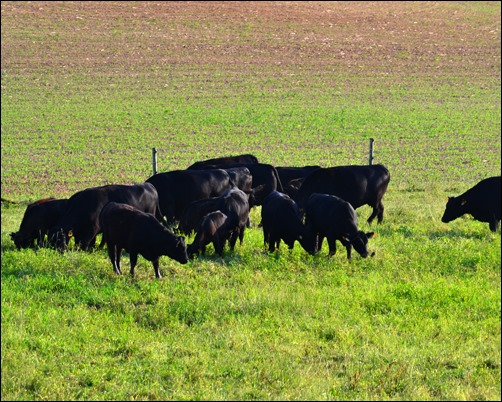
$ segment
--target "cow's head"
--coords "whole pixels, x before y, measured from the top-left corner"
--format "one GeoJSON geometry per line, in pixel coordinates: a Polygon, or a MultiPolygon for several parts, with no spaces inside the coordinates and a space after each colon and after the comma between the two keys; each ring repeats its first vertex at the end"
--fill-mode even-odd
{"type": "Polygon", "coordinates": [[[165,254],[182,264],[186,264],[188,261],[187,246],[185,242],[185,238],[182,236],[174,236],[174,241],[170,244],[168,249],[165,254]]]}
{"type": "Polygon", "coordinates": [[[355,235],[351,236],[347,234],[342,237],[342,242],[346,246],[350,244],[360,255],[364,258],[368,257],[368,255],[374,256],[375,254],[374,252],[370,254],[367,248],[368,240],[375,237],[377,235],[373,232],[369,232],[365,233],[362,231],[358,231],[355,235]]]}
{"type": "Polygon", "coordinates": [[[30,241],[29,239],[24,237],[20,232],[12,232],[11,231],[10,236],[14,243],[17,249],[19,250],[22,248],[26,248],[30,246],[30,241]]]}
{"type": "Polygon", "coordinates": [[[445,210],[441,220],[445,223],[447,223],[458,218],[468,212],[469,208],[468,201],[461,197],[448,197],[445,210]]]}
{"type": "Polygon", "coordinates": [[[318,248],[318,238],[314,232],[309,228],[311,227],[306,227],[299,237],[298,240],[303,249],[309,253],[309,254],[314,255],[319,251],[318,248]]]}

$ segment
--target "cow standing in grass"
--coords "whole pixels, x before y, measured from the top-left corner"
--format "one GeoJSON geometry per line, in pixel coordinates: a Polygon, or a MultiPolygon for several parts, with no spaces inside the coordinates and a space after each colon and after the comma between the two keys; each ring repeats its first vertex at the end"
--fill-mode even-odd
{"type": "Polygon", "coordinates": [[[212,243],[217,254],[223,257],[224,246],[229,239],[232,232],[227,215],[218,210],[209,213],[203,217],[203,218],[197,229],[197,233],[193,242],[187,246],[187,252],[190,258],[198,254],[204,255],[208,244],[212,243]]]}
{"type": "Polygon", "coordinates": [[[26,209],[18,232],[12,232],[10,236],[18,250],[22,248],[34,247],[36,242],[39,247],[45,245],[45,237],[51,229],[61,217],[67,208],[68,199],[45,198],[34,202],[28,205],[26,209]]]}
{"type": "Polygon", "coordinates": [[[305,204],[312,193],[319,193],[335,195],[350,203],[355,210],[364,205],[369,205],[373,210],[367,221],[371,223],[376,216],[379,223],[383,221],[384,207],[382,203],[382,199],[387,189],[390,179],[390,175],[388,169],[382,165],[379,164],[375,165],[353,165],[322,168],[313,171],[306,176],[297,193],[295,200],[301,209],[305,208],[305,204]]]}
{"type": "Polygon", "coordinates": [[[316,251],[320,251],[322,247],[323,239],[327,238],[329,249],[328,257],[336,254],[336,240],[340,241],[347,251],[347,258],[351,260],[351,251],[352,247],[365,259],[369,254],[367,247],[368,239],[374,237],[374,232],[364,233],[358,229],[358,222],[356,213],[351,204],[340,198],[334,195],[314,193],[309,198],[305,207],[305,224],[310,231],[314,233],[317,238],[317,242],[316,251]]]}
{"type": "Polygon", "coordinates": [[[469,214],[476,220],[489,223],[489,227],[492,232],[496,232],[499,226],[501,219],[501,176],[494,176],[482,180],[474,186],[462,194],[456,197],[449,197],[446,206],[446,208],[442,217],[442,222],[447,223],[460,217],[465,214],[469,214]]]}
{"type": "Polygon", "coordinates": [[[277,248],[278,250],[281,240],[286,243],[289,249],[293,249],[295,241],[300,242],[301,246],[308,252],[312,254],[314,253],[313,235],[305,226],[302,221],[298,206],[294,200],[286,194],[277,191],[273,191],[264,199],[261,211],[261,225],[263,230],[265,246],[268,246],[268,250],[272,252],[277,248]]]}
{"type": "Polygon", "coordinates": [[[103,232],[103,240],[107,244],[108,254],[113,265],[115,273],[122,274],[120,266],[121,255],[123,250],[129,253],[130,259],[130,274],[134,277],[138,256],[141,255],[146,259],[152,262],[156,278],[160,278],[159,264],[160,256],[165,255],[185,265],[188,261],[187,249],[184,237],[174,235],[170,230],[160,223],[154,215],[143,212],[129,205],[120,203],[110,202],[101,210],[99,222],[103,232]]]}

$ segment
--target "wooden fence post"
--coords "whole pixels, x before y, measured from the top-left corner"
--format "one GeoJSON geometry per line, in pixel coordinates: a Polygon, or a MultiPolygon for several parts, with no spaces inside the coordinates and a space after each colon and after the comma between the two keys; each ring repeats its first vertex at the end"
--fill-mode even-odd
{"type": "Polygon", "coordinates": [[[154,176],[157,172],[157,152],[156,148],[152,148],[152,164],[153,174],[154,176]]]}
{"type": "Polygon", "coordinates": [[[373,159],[373,147],[374,139],[372,138],[370,138],[369,153],[369,165],[372,165],[373,159]]]}

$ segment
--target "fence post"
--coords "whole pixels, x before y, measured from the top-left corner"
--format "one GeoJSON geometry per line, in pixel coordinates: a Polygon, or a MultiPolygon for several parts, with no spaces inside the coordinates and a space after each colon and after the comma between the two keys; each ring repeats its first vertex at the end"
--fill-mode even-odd
{"type": "Polygon", "coordinates": [[[152,164],[153,174],[154,176],[157,172],[157,152],[156,148],[152,148],[152,164]]]}
{"type": "Polygon", "coordinates": [[[373,147],[374,139],[372,138],[370,138],[369,153],[369,165],[372,165],[373,157],[373,147]]]}

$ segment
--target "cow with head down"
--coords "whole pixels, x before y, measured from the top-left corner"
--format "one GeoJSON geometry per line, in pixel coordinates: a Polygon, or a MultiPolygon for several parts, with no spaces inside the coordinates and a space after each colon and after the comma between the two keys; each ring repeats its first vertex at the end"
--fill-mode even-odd
{"type": "Polygon", "coordinates": [[[137,263],[138,255],[142,255],[145,259],[152,262],[156,278],[160,278],[161,274],[159,268],[160,256],[167,256],[182,264],[186,264],[188,260],[187,249],[184,237],[175,235],[159,221],[153,214],[144,212],[126,204],[113,202],[109,202],[102,208],[99,218],[99,223],[103,232],[103,239],[107,246],[109,256],[116,274],[121,275],[122,273],[120,266],[121,255],[123,250],[129,253],[130,259],[130,275],[135,276],[135,267],[137,263]]]}
{"type": "Polygon", "coordinates": [[[295,241],[298,241],[305,250],[313,255],[314,251],[314,236],[302,222],[298,206],[294,200],[286,194],[273,190],[264,200],[261,209],[261,224],[264,236],[264,245],[268,247],[269,252],[274,252],[275,249],[279,247],[281,240],[285,242],[289,249],[293,249],[295,241]]]}
{"type": "Polygon", "coordinates": [[[10,236],[18,250],[22,248],[34,247],[36,242],[38,247],[45,245],[45,237],[53,226],[58,221],[65,211],[68,203],[68,199],[56,199],[51,197],[36,201],[28,205],[26,209],[18,232],[12,232],[10,236]]]}
{"type": "Polygon", "coordinates": [[[356,212],[350,203],[336,196],[327,194],[313,193],[308,199],[305,206],[305,224],[309,229],[317,238],[316,252],[320,251],[322,247],[323,239],[326,238],[329,246],[329,252],[328,257],[336,254],[336,241],[340,241],[347,251],[347,257],[350,261],[352,246],[364,259],[370,254],[367,247],[368,239],[374,237],[374,232],[363,232],[358,229],[358,222],[356,212]]]}
{"type": "Polygon", "coordinates": [[[501,176],[494,176],[482,180],[462,194],[456,197],[449,197],[446,206],[444,213],[441,221],[447,223],[469,213],[475,220],[489,223],[489,227],[492,232],[496,232],[499,226],[501,218],[501,176]]]}
{"type": "Polygon", "coordinates": [[[212,243],[215,251],[218,255],[223,256],[224,248],[232,233],[232,227],[229,226],[229,221],[227,216],[219,210],[216,210],[205,215],[198,226],[196,235],[193,242],[187,246],[187,252],[190,258],[191,258],[198,254],[204,255],[208,244],[212,243]]]}

